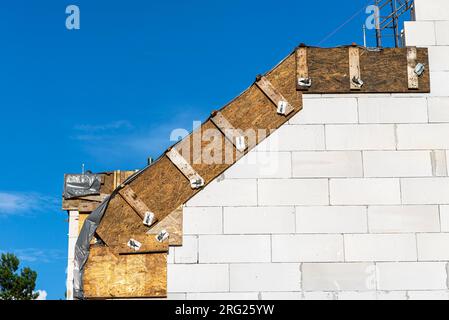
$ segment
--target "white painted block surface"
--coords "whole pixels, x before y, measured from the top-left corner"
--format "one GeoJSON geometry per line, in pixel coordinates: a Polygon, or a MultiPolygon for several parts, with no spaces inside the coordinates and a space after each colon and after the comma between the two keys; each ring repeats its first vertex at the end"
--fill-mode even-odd
{"type": "Polygon", "coordinates": [[[431,46],[436,45],[435,25],[433,21],[404,21],[405,38],[405,42],[407,46],[431,46]]]}
{"type": "Polygon", "coordinates": [[[300,265],[295,263],[268,263],[266,264],[230,264],[230,290],[236,292],[259,291],[301,291],[301,278],[300,265]]]}
{"type": "Polygon", "coordinates": [[[402,262],[398,263],[377,263],[377,268],[378,290],[440,290],[447,289],[446,278],[447,280],[446,267],[446,263],[436,262],[402,262]]]}
{"type": "Polygon", "coordinates": [[[374,264],[368,263],[304,263],[302,266],[303,289],[307,291],[364,291],[375,290],[376,286],[376,271],[374,264]]]}
{"type": "Polygon", "coordinates": [[[291,152],[250,152],[227,170],[224,174],[225,177],[229,179],[267,178],[287,178],[291,177],[291,152]]]}
{"type": "Polygon", "coordinates": [[[358,262],[377,261],[417,261],[416,239],[414,234],[356,234],[358,235],[344,234],[345,256],[346,261],[358,262]]]}
{"type": "Polygon", "coordinates": [[[295,207],[224,207],[224,234],[270,234],[295,233],[295,207]]]}
{"type": "Polygon", "coordinates": [[[168,280],[167,281],[167,286],[168,292],[176,293],[189,292],[225,292],[229,291],[229,266],[226,264],[169,264],[167,271],[168,280]]]}
{"type": "Polygon", "coordinates": [[[225,179],[223,180],[215,180],[208,185],[199,193],[187,202],[187,206],[201,206],[205,207],[210,206],[251,206],[257,204],[257,185],[255,179],[225,179]]]}
{"type": "Polygon", "coordinates": [[[212,300],[216,301],[237,300],[258,300],[259,296],[258,292],[226,292],[224,293],[187,293],[187,300],[212,300]]]}
{"type": "Polygon", "coordinates": [[[181,247],[175,247],[174,249],[175,263],[181,264],[198,263],[198,236],[183,236],[183,243],[181,247]]]}
{"type": "Polygon", "coordinates": [[[429,151],[367,151],[363,153],[363,160],[365,177],[427,177],[432,176],[432,168],[431,155],[429,151]]]}
{"type": "Polygon", "coordinates": [[[439,213],[438,206],[425,205],[427,206],[372,206],[368,207],[368,211],[369,231],[372,233],[385,233],[430,232],[440,232],[439,213]]]}
{"type": "Polygon", "coordinates": [[[289,123],[294,124],[317,124],[340,123],[338,124],[354,123],[358,123],[357,108],[357,100],[354,98],[328,98],[314,99],[316,98],[309,99],[304,96],[304,102],[303,109],[290,120],[289,123]]]}
{"type": "Polygon", "coordinates": [[[448,90],[449,76],[449,72],[446,71],[442,72],[435,72],[437,71],[430,73],[431,91],[431,96],[437,96],[446,97],[449,95],[448,90]]]}
{"type": "Polygon", "coordinates": [[[360,123],[425,123],[428,121],[427,108],[427,102],[425,97],[409,98],[401,98],[390,97],[386,98],[358,98],[359,106],[359,119],[360,123]]]}
{"type": "MultiPolygon", "coordinates": [[[[437,123],[440,122],[449,122],[449,97],[433,97],[428,99],[429,122],[433,122],[437,123]]],[[[449,53],[448,51],[448,55],[449,57],[449,53]]],[[[449,61],[449,59],[446,60],[449,61]]]]}
{"type": "Polygon", "coordinates": [[[441,231],[444,232],[449,232],[449,206],[440,206],[441,227],[441,231]]]}
{"type": "Polygon", "coordinates": [[[379,205],[400,204],[400,188],[398,179],[385,179],[378,178],[374,179],[330,179],[330,200],[332,205],[379,205]]]}
{"type": "Polygon", "coordinates": [[[440,290],[442,291],[410,291],[407,293],[409,298],[409,300],[417,300],[421,301],[428,300],[449,300],[449,291],[445,290],[440,290]]]}
{"type": "Polygon", "coordinates": [[[271,261],[271,252],[270,235],[219,235],[215,236],[211,235],[199,235],[199,263],[234,263],[257,262],[267,262],[271,261]]]}
{"type": "Polygon", "coordinates": [[[440,71],[449,71],[449,62],[447,58],[449,55],[449,46],[432,46],[428,48],[429,50],[429,64],[430,70],[431,72],[440,71]]]}
{"type": "Polygon", "coordinates": [[[426,20],[449,20],[449,2],[446,0],[415,0],[415,13],[417,21],[426,20]]]}
{"type": "Polygon", "coordinates": [[[449,149],[449,139],[447,138],[449,135],[449,124],[400,124],[397,129],[398,143],[398,149],[418,149],[422,150],[435,149],[449,149]]]}
{"type": "Polygon", "coordinates": [[[263,206],[308,205],[325,205],[329,204],[328,193],[328,183],[327,179],[260,179],[258,182],[258,196],[259,204],[263,206]]]}
{"type": "Polygon", "coordinates": [[[326,150],[395,150],[395,134],[393,125],[385,124],[366,124],[362,125],[326,125],[326,150]]]}
{"type": "Polygon", "coordinates": [[[446,155],[446,151],[444,150],[434,150],[431,152],[432,164],[432,170],[433,176],[438,177],[446,177],[448,176],[448,172],[447,168],[448,168],[446,155]]]}
{"type": "Polygon", "coordinates": [[[449,233],[437,233],[433,234],[417,234],[418,256],[419,261],[449,261],[449,233]]]}
{"type": "Polygon", "coordinates": [[[363,233],[367,232],[367,218],[366,207],[336,206],[325,206],[321,207],[296,207],[296,233],[311,233],[313,234],[318,233],[363,233]]]}
{"type": "Polygon", "coordinates": [[[259,144],[254,150],[259,152],[260,151],[297,151],[324,150],[325,143],[324,138],[324,125],[289,125],[287,124],[282,126],[266,139],[259,144]]]}
{"type": "Polygon", "coordinates": [[[377,300],[406,300],[408,299],[406,291],[377,291],[377,300]]]}
{"type": "Polygon", "coordinates": [[[294,152],[292,155],[293,177],[301,178],[318,177],[326,178],[329,177],[363,177],[362,156],[360,151],[326,151],[324,152],[294,152]]]}
{"type": "Polygon", "coordinates": [[[449,178],[405,178],[401,180],[402,198],[403,204],[449,204],[449,178]]]}
{"type": "Polygon", "coordinates": [[[338,300],[351,300],[355,301],[372,300],[377,300],[377,295],[375,291],[358,292],[354,291],[344,291],[338,293],[338,300]]]}
{"type": "Polygon", "coordinates": [[[317,292],[262,292],[261,295],[262,300],[337,300],[337,294],[332,292],[321,292],[315,291],[317,292]]]}
{"type": "Polygon", "coordinates": [[[223,229],[222,220],[223,220],[221,207],[184,207],[183,212],[183,231],[185,235],[194,234],[221,234],[223,229]]]}
{"type": "Polygon", "coordinates": [[[344,260],[343,235],[272,235],[272,262],[340,262],[344,260]]]}
{"type": "Polygon", "coordinates": [[[449,46],[449,31],[448,33],[449,27],[449,21],[437,21],[435,22],[436,36],[436,42],[438,46],[449,46]]]}

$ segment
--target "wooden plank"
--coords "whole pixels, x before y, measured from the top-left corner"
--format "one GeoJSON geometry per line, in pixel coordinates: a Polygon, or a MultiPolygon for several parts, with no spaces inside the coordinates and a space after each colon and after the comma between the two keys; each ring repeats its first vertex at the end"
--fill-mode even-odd
{"type": "Polygon", "coordinates": [[[84,224],[85,220],[89,217],[89,213],[81,213],[80,211],[78,219],[78,234],[79,234],[84,224]]]}
{"type": "Polygon", "coordinates": [[[362,85],[358,82],[362,80],[361,73],[360,65],[359,48],[357,47],[350,47],[349,50],[349,63],[350,85],[350,89],[353,90],[361,90],[362,85]]]}
{"type": "MultiPolygon", "coordinates": [[[[142,222],[147,212],[152,212],[148,207],[138,196],[132,189],[132,188],[127,185],[119,191],[120,196],[124,199],[139,216],[142,220],[142,222]]],[[[153,223],[154,223],[159,220],[158,219],[157,215],[155,213],[153,223]]]]}
{"type": "Polygon", "coordinates": [[[307,91],[310,87],[310,85],[306,86],[302,85],[305,82],[310,81],[307,62],[307,47],[303,46],[300,46],[296,51],[296,61],[297,65],[296,69],[297,75],[297,88],[298,90],[307,91]]]}
{"type": "Polygon", "coordinates": [[[190,184],[193,189],[197,189],[203,187],[205,182],[203,178],[198,174],[181,154],[174,148],[173,148],[168,151],[166,155],[171,161],[183,174],[190,182],[190,184]]]}
{"type": "Polygon", "coordinates": [[[419,88],[419,78],[417,74],[415,72],[415,68],[417,64],[417,51],[416,47],[410,47],[408,48],[407,49],[407,61],[408,83],[408,88],[412,90],[420,89],[419,88]]]}
{"type": "Polygon", "coordinates": [[[167,293],[167,253],[142,254],[122,255],[115,256],[110,248],[101,246],[92,246],[90,250],[90,255],[84,271],[83,282],[84,295],[88,299],[133,298],[159,298],[166,297],[167,293]]]}
{"type": "Polygon", "coordinates": [[[240,152],[244,152],[247,148],[246,138],[242,134],[239,130],[235,129],[231,123],[225,118],[221,112],[214,112],[212,115],[211,120],[217,127],[225,136],[236,148],[240,152]],[[240,139],[240,144],[239,142],[240,139]]]}
{"type": "Polygon", "coordinates": [[[262,76],[258,76],[257,81],[256,79],[256,84],[260,89],[273,103],[277,108],[279,114],[288,115],[295,110],[294,108],[282,95],[270,82],[266,77],[262,76]]]}
{"type": "Polygon", "coordinates": [[[183,242],[183,206],[181,206],[178,208],[158,223],[152,227],[151,226],[150,230],[146,233],[154,237],[158,234],[163,230],[169,231],[169,246],[182,246],[183,242]]]}

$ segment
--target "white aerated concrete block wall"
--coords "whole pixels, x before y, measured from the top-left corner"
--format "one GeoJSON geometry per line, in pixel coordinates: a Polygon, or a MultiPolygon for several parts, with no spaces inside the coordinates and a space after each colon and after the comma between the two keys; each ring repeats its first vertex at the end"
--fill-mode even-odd
{"type": "Polygon", "coordinates": [[[407,44],[429,47],[432,94],[326,95],[304,95],[304,109],[254,150],[188,202],[184,210],[184,246],[170,251],[168,274],[169,298],[180,299],[408,299],[449,299],[449,0],[416,0],[416,22],[407,22],[405,28],[407,44]]]}

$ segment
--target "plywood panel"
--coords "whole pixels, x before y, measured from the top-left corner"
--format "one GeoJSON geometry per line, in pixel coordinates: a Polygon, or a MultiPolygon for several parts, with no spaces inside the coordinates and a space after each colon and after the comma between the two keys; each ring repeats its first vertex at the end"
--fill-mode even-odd
{"type": "Polygon", "coordinates": [[[167,253],[124,255],[115,256],[108,247],[94,246],[91,249],[90,256],[85,268],[83,281],[84,292],[86,299],[113,298],[143,298],[166,297],[167,269],[167,253]]]}

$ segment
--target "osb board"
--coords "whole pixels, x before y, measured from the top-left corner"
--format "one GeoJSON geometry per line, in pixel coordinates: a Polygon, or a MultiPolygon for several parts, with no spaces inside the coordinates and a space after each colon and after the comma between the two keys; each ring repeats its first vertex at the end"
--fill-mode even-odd
{"type": "Polygon", "coordinates": [[[350,91],[349,62],[349,48],[345,48],[308,48],[308,61],[309,75],[312,80],[312,87],[303,93],[321,93],[325,94],[338,93],[349,93],[353,92],[360,93],[425,93],[430,92],[430,86],[427,49],[423,48],[418,48],[418,62],[426,64],[426,71],[419,81],[420,85],[419,90],[408,90],[407,62],[407,48],[387,48],[380,51],[369,51],[360,47],[360,57],[361,77],[364,82],[364,84],[360,90],[354,91],[350,91]]]}
{"type": "Polygon", "coordinates": [[[167,253],[123,255],[114,255],[109,248],[101,246],[91,246],[89,259],[85,267],[83,278],[83,284],[84,294],[87,299],[112,298],[145,298],[166,297],[167,293],[167,253]]]}
{"type": "Polygon", "coordinates": [[[146,234],[151,235],[151,237],[155,237],[160,231],[165,230],[169,233],[169,237],[168,241],[170,246],[182,246],[183,242],[183,207],[181,206],[166,217],[160,222],[151,228],[146,234]]]}
{"type": "Polygon", "coordinates": [[[79,234],[84,224],[85,220],[89,217],[89,213],[80,213],[78,219],[78,234],[79,234]]]}
{"type": "MultiPolygon", "coordinates": [[[[129,185],[139,197],[153,212],[157,212],[161,220],[180,206],[188,199],[198,192],[198,190],[193,190],[188,181],[184,176],[171,162],[168,158],[164,156],[141,174],[138,178],[131,182],[129,185]]],[[[144,226],[141,219],[135,212],[121,197],[117,195],[111,201],[97,230],[97,233],[104,242],[110,246],[116,245],[118,240],[121,235],[137,234],[143,234],[147,232],[148,228],[144,226]]]]}
{"type": "Polygon", "coordinates": [[[168,240],[161,242],[157,241],[155,235],[151,235],[143,234],[145,235],[138,234],[140,235],[134,235],[122,236],[119,241],[119,245],[112,248],[115,254],[132,254],[155,253],[164,253],[162,252],[168,253],[169,247],[169,242],[168,240]],[[132,239],[139,242],[140,242],[141,246],[138,251],[128,246],[128,242],[132,239]]]}

